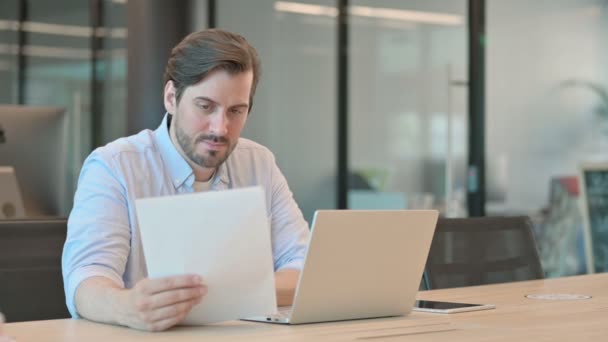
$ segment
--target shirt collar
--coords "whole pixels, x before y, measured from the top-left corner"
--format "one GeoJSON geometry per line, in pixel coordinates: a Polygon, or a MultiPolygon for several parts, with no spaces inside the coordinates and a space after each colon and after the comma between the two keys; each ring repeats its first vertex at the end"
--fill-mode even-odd
{"type": "MultiPolygon", "coordinates": [[[[214,178],[212,182],[212,189],[217,190],[219,190],[226,189],[229,183],[229,179],[228,168],[225,160],[225,162],[220,165],[217,170],[215,174],[214,178]]],[[[228,160],[230,157],[229,155],[228,160]]]]}
{"type": "MultiPolygon", "coordinates": [[[[185,184],[192,190],[195,178],[191,167],[178,151],[170,138],[169,129],[172,117],[171,114],[166,113],[160,125],[154,133],[156,144],[160,152],[163,162],[171,177],[173,185],[176,189],[185,184]]],[[[216,189],[225,188],[229,182],[229,177],[226,163],[222,163],[216,172],[212,184],[212,188],[216,189]]]]}

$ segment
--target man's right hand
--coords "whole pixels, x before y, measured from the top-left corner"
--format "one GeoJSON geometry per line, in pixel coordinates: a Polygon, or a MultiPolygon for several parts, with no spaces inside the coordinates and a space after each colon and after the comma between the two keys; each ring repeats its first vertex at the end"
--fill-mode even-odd
{"type": "Polygon", "coordinates": [[[141,330],[158,331],[165,330],[181,322],[196,304],[200,303],[207,292],[207,288],[200,277],[195,275],[177,276],[153,279],[146,278],[141,280],[132,288],[124,292],[129,310],[123,320],[124,325],[141,330]]]}
{"type": "Polygon", "coordinates": [[[181,322],[196,304],[200,303],[202,299],[207,293],[207,287],[199,275],[181,275],[155,279],[145,278],[136,283],[134,287],[129,289],[124,289],[108,278],[101,276],[90,277],[81,282],[76,291],[75,298],[76,309],[81,316],[93,321],[123,325],[142,330],[155,331],[165,330],[181,322]]]}

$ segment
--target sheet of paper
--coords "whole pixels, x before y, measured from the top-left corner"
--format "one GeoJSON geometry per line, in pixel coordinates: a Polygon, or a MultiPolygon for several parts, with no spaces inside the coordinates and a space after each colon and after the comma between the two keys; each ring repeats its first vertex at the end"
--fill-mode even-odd
{"type": "Polygon", "coordinates": [[[141,199],[136,200],[136,207],[149,278],[191,273],[201,275],[208,287],[208,292],[201,303],[194,307],[183,323],[190,325],[206,324],[245,317],[268,314],[276,312],[276,303],[270,231],[270,227],[266,213],[265,196],[261,186],[223,191],[198,193],[141,199]]]}

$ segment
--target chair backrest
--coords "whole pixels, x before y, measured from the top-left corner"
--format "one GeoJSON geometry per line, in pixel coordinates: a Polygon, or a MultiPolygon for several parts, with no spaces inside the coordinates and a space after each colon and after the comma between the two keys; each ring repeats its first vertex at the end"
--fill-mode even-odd
{"type": "Polygon", "coordinates": [[[60,218],[54,219],[0,221],[0,312],[3,312],[8,322],[66,318],[70,317],[66,308],[61,269],[61,258],[63,246],[66,237],[67,225],[66,219],[60,218]]]}
{"type": "Polygon", "coordinates": [[[439,219],[427,262],[425,274],[426,286],[430,289],[434,289],[488,284],[544,278],[538,252],[532,231],[532,223],[528,217],[476,217],[474,218],[445,218],[439,219]]]}

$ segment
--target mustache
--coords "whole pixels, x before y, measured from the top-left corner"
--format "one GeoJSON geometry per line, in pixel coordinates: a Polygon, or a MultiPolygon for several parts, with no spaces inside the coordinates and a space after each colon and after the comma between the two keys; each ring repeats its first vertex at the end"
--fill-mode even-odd
{"type": "Polygon", "coordinates": [[[196,138],[195,143],[197,143],[205,141],[211,141],[214,143],[229,143],[229,141],[226,137],[210,134],[205,134],[207,135],[202,135],[196,138]]]}

